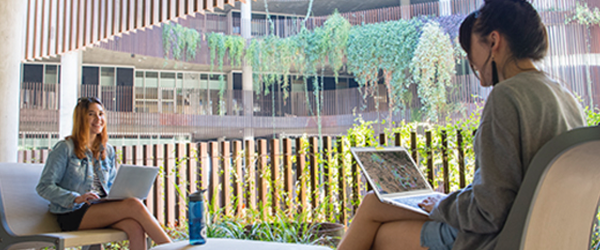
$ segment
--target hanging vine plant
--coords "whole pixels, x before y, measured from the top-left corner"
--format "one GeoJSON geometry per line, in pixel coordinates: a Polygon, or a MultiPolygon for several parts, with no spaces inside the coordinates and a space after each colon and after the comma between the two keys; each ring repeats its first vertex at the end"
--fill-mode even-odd
{"type": "Polygon", "coordinates": [[[241,66],[241,63],[244,50],[246,43],[245,45],[245,40],[243,37],[236,35],[228,35],[225,39],[225,48],[228,50],[230,59],[231,65],[237,67],[241,66]]]}
{"type": "Polygon", "coordinates": [[[327,48],[327,55],[329,66],[333,70],[335,78],[336,84],[338,83],[339,72],[344,64],[344,60],[346,56],[346,51],[348,46],[349,34],[352,27],[348,20],[347,20],[339,14],[337,10],[327,19],[323,27],[325,34],[329,36],[327,48]]]}
{"type": "Polygon", "coordinates": [[[363,99],[376,93],[380,72],[382,73],[383,81],[387,88],[387,93],[389,109],[389,117],[391,117],[393,111],[405,108],[412,98],[412,96],[408,90],[410,83],[407,79],[410,79],[409,75],[412,68],[412,61],[414,52],[420,33],[421,22],[414,19],[409,21],[404,20],[400,20],[383,23],[369,24],[354,27],[350,33],[347,52],[347,62],[348,72],[354,74],[359,85],[363,91],[363,99]]]}
{"type": "Polygon", "coordinates": [[[208,33],[207,38],[208,47],[210,52],[211,72],[215,64],[215,59],[218,64],[218,70],[222,72],[224,62],[225,54],[227,49],[225,45],[225,41],[226,39],[224,34],[220,33],[210,32],[212,33],[208,33]]]}
{"type": "Polygon", "coordinates": [[[448,105],[446,99],[447,91],[451,84],[452,77],[455,71],[454,51],[448,48],[452,48],[452,44],[448,35],[442,30],[437,22],[431,21],[425,25],[414,54],[412,71],[414,82],[417,86],[417,91],[423,106],[423,112],[429,120],[436,121],[440,120],[439,114],[448,111],[448,105]]]}
{"type": "Polygon", "coordinates": [[[162,25],[162,32],[163,50],[166,59],[172,54],[173,59],[178,60],[182,59],[187,61],[195,59],[197,50],[201,47],[200,42],[200,34],[194,29],[184,27],[179,24],[166,23],[162,25]]]}

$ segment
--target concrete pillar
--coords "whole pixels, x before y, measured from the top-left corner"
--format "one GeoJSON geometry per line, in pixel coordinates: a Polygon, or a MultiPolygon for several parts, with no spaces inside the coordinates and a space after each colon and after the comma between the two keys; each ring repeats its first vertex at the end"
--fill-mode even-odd
{"type": "MultiPolygon", "coordinates": [[[[251,65],[244,63],[242,67],[242,80],[243,98],[244,116],[248,121],[252,121],[253,113],[253,108],[254,104],[253,99],[253,70],[251,65]]],[[[241,34],[248,42],[251,38],[251,1],[246,1],[246,3],[241,3],[241,34]]],[[[244,140],[254,140],[253,128],[253,124],[249,124],[249,128],[244,128],[243,135],[244,140]]]]}
{"type": "Polygon", "coordinates": [[[77,103],[78,95],[78,90],[82,80],[81,71],[82,73],[82,52],[78,50],[63,54],[61,57],[61,72],[60,76],[61,81],[60,88],[59,119],[59,138],[62,139],[67,136],[71,135],[73,123],[73,112],[77,103]]]}
{"type": "Polygon", "coordinates": [[[225,114],[231,116],[236,114],[233,113],[233,73],[231,70],[228,74],[227,72],[227,82],[226,102],[226,106],[227,113],[225,114]]]}
{"type": "Polygon", "coordinates": [[[26,9],[27,1],[19,0],[4,0],[0,6],[0,40],[2,44],[0,48],[0,122],[0,162],[17,162],[19,129],[19,119],[20,107],[19,103],[21,79],[21,62],[24,57],[24,44],[26,9]]]}

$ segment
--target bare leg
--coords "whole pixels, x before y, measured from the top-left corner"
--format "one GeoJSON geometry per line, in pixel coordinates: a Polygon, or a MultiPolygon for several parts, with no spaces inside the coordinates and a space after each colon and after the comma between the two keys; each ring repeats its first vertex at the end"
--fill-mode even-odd
{"type": "Polygon", "coordinates": [[[142,227],[139,223],[132,219],[124,219],[110,226],[113,228],[119,229],[127,233],[129,241],[129,250],[147,250],[145,233],[142,227]]]}
{"type": "Polygon", "coordinates": [[[91,205],[82,219],[79,229],[92,229],[110,226],[125,219],[131,219],[138,223],[154,242],[158,244],[170,243],[171,241],[167,234],[165,233],[156,219],[147,209],[141,201],[135,198],[130,198],[120,201],[108,202],[91,205]]]}
{"type": "Polygon", "coordinates": [[[376,237],[378,238],[375,247],[385,249],[388,241],[391,240],[397,249],[399,242],[403,245],[416,245],[420,248],[420,233],[421,227],[418,226],[430,219],[426,216],[391,205],[382,203],[373,193],[368,193],[364,198],[359,207],[350,225],[338,247],[339,250],[354,249],[370,249],[373,247],[376,237]],[[400,231],[395,237],[390,239],[387,232],[392,229],[400,231]],[[415,237],[414,238],[406,239],[397,236],[403,232],[415,237]],[[386,224],[391,222],[399,222],[395,224],[388,226],[386,224]],[[411,242],[402,242],[406,240],[411,242]]]}

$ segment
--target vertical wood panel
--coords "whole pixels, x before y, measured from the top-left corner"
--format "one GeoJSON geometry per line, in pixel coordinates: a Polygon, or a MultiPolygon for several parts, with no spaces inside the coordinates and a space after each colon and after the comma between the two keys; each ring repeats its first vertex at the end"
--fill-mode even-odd
{"type": "Polygon", "coordinates": [[[168,20],[168,1],[164,0],[161,1],[160,20],[162,22],[166,22],[164,21],[168,20]]]}
{"type": "Polygon", "coordinates": [[[401,139],[401,134],[400,132],[396,132],[394,138],[394,145],[397,146],[402,146],[401,139]]]}
{"type": "Polygon", "coordinates": [[[280,183],[280,166],[279,161],[280,157],[279,144],[279,139],[271,139],[271,182],[272,204],[273,214],[280,210],[280,199],[281,199],[279,190],[281,186],[280,183]]]}
{"type": "Polygon", "coordinates": [[[164,225],[167,225],[165,219],[165,214],[164,207],[165,203],[164,198],[164,188],[165,183],[164,179],[166,174],[164,164],[164,146],[156,143],[153,147],[153,151],[154,159],[153,165],[161,168],[161,172],[158,177],[154,185],[155,193],[154,197],[156,198],[155,201],[154,214],[158,221],[164,225]]]}
{"type": "Polygon", "coordinates": [[[222,141],[221,144],[222,168],[223,173],[222,180],[222,197],[224,213],[226,215],[231,215],[231,173],[230,175],[231,162],[230,145],[229,141],[222,141]]]}
{"type": "Polygon", "coordinates": [[[284,187],[286,195],[286,202],[285,202],[288,216],[291,218],[293,215],[294,209],[291,209],[294,207],[292,203],[294,196],[293,171],[292,170],[293,166],[292,159],[292,140],[288,138],[283,138],[283,156],[284,178],[284,187]]]}
{"type": "Polygon", "coordinates": [[[300,137],[296,139],[296,170],[297,180],[300,186],[299,198],[300,202],[300,207],[299,211],[306,214],[308,205],[307,198],[307,192],[306,179],[307,177],[305,173],[306,171],[306,156],[303,147],[303,139],[300,137]]]}
{"type": "Polygon", "coordinates": [[[211,166],[211,170],[210,188],[209,186],[210,194],[210,202],[215,209],[222,207],[222,203],[219,197],[219,188],[220,184],[219,179],[219,171],[220,173],[219,164],[219,153],[218,142],[209,142],[210,152],[211,166]]]}
{"type": "MultiPolygon", "coordinates": [[[[168,0],[169,4],[169,17],[168,15],[169,20],[170,20],[174,19],[177,15],[176,13],[177,9],[176,2],[178,0],[168,0]]],[[[166,0],[162,0],[164,1],[166,0]]]]}
{"type": "Polygon", "coordinates": [[[25,30],[25,34],[26,38],[25,43],[25,57],[28,58],[32,58],[33,56],[33,50],[35,41],[33,37],[34,37],[35,33],[34,32],[34,27],[36,15],[35,14],[35,0],[28,0],[27,9],[27,18],[26,20],[27,30],[25,30]]]}
{"type": "Polygon", "coordinates": [[[215,0],[204,0],[204,9],[210,11],[210,12],[214,12],[214,5],[213,1],[215,0]]]}
{"type": "Polygon", "coordinates": [[[428,180],[431,186],[435,188],[434,183],[434,177],[433,158],[432,139],[432,135],[431,131],[426,131],[426,156],[427,172],[428,180]]]}
{"type": "Polygon", "coordinates": [[[184,17],[185,19],[185,16],[184,16],[186,12],[185,5],[186,0],[178,0],[177,16],[180,17],[184,17]]]}
{"type": "Polygon", "coordinates": [[[245,140],[245,151],[247,178],[246,182],[247,194],[247,202],[246,202],[251,210],[256,210],[257,207],[256,204],[257,197],[256,192],[256,180],[254,154],[255,150],[254,141],[252,140],[245,140]]]}
{"type": "Polygon", "coordinates": [[[442,130],[441,136],[442,142],[442,150],[443,170],[444,191],[444,192],[449,194],[450,190],[449,169],[448,154],[448,147],[447,134],[446,130],[442,130]]]}
{"type": "Polygon", "coordinates": [[[199,145],[196,143],[186,143],[186,154],[188,157],[188,166],[186,175],[189,183],[188,188],[188,193],[190,194],[198,191],[199,187],[198,175],[199,171],[198,172],[199,160],[199,145]]]}
{"type": "Polygon", "coordinates": [[[177,185],[176,194],[176,206],[177,208],[175,218],[176,216],[177,224],[178,226],[187,221],[186,210],[187,206],[186,201],[186,196],[187,198],[189,188],[187,184],[188,182],[188,178],[189,160],[190,156],[187,149],[188,144],[184,143],[179,143],[175,145],[175,164],[176,162],[175,171],[176,175],[175,182],[177,185]]]}
{"type": "MultiPolygon", "coordinates": [[[[352,199],[353,211],[357,210],[360,203],[360,193],[362,185],[361,175],[360,172],[358,164],[354,158],[353,156],[352,158],[351,168],[352,184],[352,199]]],[[[356,146],[356,141],[354,138],[351,143],[351,146],[355,147],[356,146]]]]}
{"type": "MultiPolygon", "coordinates": [[[[156,184],[161,174],[162,173],[159,173],[156,178],[154,183],[145,201],[145,203],[150,213],[156,216],[155,213],[155,205],[156,199],[155,197],[157,186],[156,184]]],[[[143,145],[142,148],[142,155],[143,160],[142,164],[146,166],[157,166],[153,164],[153,159],[156,158],[153,154],[153,147],[149,145],[143,145]]]]}
{"type": "Polygon", "coordinates": [[[89,44],[93,43],[100,40],[100,38],[99,34],[101,29],[100,28],[100,3],[99,5],[100,0],[93,0],[92,15],[91,20],[92,18],[92,28],[90,31],[91,35],[91,39],[89,42],[89,44]]]}
{"type": "Polygon", "coordinates": [[[140,29],[144,28],[144,14],[145,16],[144,0],[137,0],[136,6],[137,8],[136,15],[135,29],[140,29]]]}
{"type": "Polygon", "coordinates": [[[176,218],[175,214],[176,208],[176,201],[175,197],[176,195],[176,191],[174,185],[176,184],[175,177],[176,172],[175,167],[175,163],[174,144],[164,144],[164,167],[166,179],[165,184],[165,199],[166,221],[166,225],[170,227],[174,227],[176,223],[176,218]]]}
{"type": "Polygon", "coordinates": [[[419,164],[418,154],[417,147],[417,136],[416,132],[412,131],[410,134],[410,137],[411,145],[410,145],[412,157],[418,166],[419,164]]]}
{"type": "Polygon", "coordinates": [[[338,195],[338,199],[340,203],[339,210],[340,208],[339,215],[340,216],[339,220],[345,227],[348,222],[348,215],[347,211],[348,206],[347,199],[346,170],[345,166],[346,166],[345,158],[343,155],[345,151],[343,139],[345,138],[341,137],[337,143],[337,152],[339,156],[338,159],[338,172],[339,170],[338,179],[338,188],[339,192],[338,195]]]}
{"type": "Polygon", "coordinates": [[[128,11],[128,25],[126,31],[134,31],[136,28],[136,0],[128,0],[129,4],[128,11]]]}
{"type": "Polygon", "coordinates": [[[57,33],[60,27],[60,18],[58,17],[59,13],[59,2],[62,0],[51,0],[50,18],[49,19],[50,23],[49,36],[48,34],[49,43],[48,54],[51,55],[56,55],[57,53],[57,45],[59,44],[57,40],[59,36],[58,37],[57,33]]]}
{"type": "Polygon", "coordinates": [[[159,23],[160,21],[161,2],[158,0],[153,0],[152,5],[152,23],[155,24],[159,23]]]}
{"type": "Polygon", "coordinates": [[[124,146],[122,156],[123,156],[122,161],[123,164],[133,164],[133,150],[132,146],[124,146]]]}
{"type": "Polygon", "coordinates": [[[213,7],[221,9],[225,8],[224,7],[224,0],[213,0],[213,7]]]}
{"type": "Polygon", "coordinates": [[[86,0],[85,2],[84,11],[85,9],[85,14],[82,19],[83,21],[84,19],[83,39],[81,43],[80,47],[83,47],[87,45],[92,41],[93,19],[93,4],[94,0],[86,0]]]}
{"type": "Polygon", "coordinates": [[[465,187],[466,185],[465,169],[464,152],[462,130],[458,130],[457,133],[457,141],[458,153],[459,173],[459,184],[461,189],[465,187]]]}
{"type": "Polygon", "coordinates": [[[144,19],[143,24],[148,27],[151,26],[152,22],[151,18],[152,18],[154,14],[152,10],[152,0],[144,0],[144,19]]]}
{"type": "Polygon", "coordinates": [[[36,0],[35,3],[35,14],[34,23],[32,28],[34,29],[33,44],[33,52],[32,52],[34,57],[41,57],[42,53],[40,48],[42,41],[42,35],[43,23],[42,19],[43,13],[43,0],[36,0]]]}
{"type": "Polygon", "coordinates": [[[326,203],[326,213],[329,221],[334,221],[334,210],[332,209],[334,206],[334,190],[333,186],[334,180],[334,173],[335,165],[332,159],[333,155],[332,146],[333,148],[332,142],[332,138],[328,136],[323,137],[323,154],[324,156],[323,161],[325,164],[324,169],[324,173],[326,177],[325,185],[326,203]]]}
{"type": "Polygon", "coordinates": [[[385,133],[381,133],[379,137],[379,145],[382,146],[387,146],[388,142],[386,141],[388,141],[388,137],[385,133]]]}
{"type": "Polygon", "coordinates": [[[207,192],[204,192],[204,200],[208,202],[210,202],[208,197],[210,192],[209,189],[209,172],[210,164],[209,166],[208,144],[205,142],[200,142],[198,146],[199,146],[199,157],[198,157],[200,161],[200,189],[203,190],[207,190],[207,192]]]}
{"type": "Polygon", "coordinates": [[[317,219],[319,215],[316,213],[321,202],[320,203],[319,181],[320,183],[319,172],[320,167],[318,163],[318,149],[319,145],[318,138],[313,136],[309,140],[309,157],[310,161],[311,191],[311,202],[313,214],[313,218],[317,219]]]}
{"type": "Polygon", "coordinates": [[[121,1],[120,10],[120,28],[119,28],[121,33],[125,32],[128,30],[129,14],[129,2],[127,1],[133,1],[131,0],[119,0],[121,1]]]}
{"type": "Polygon", "coordinates": [[[243,157],[242,141],[233,141],[233,168],[235,172],[234,177],[234,191],[236,202],[235,211],[238,216],[242,215],[244,204],[244,199],[243,184],[244,180],[243,175],[243,157]]]}
{"type": "Polygon", "coordinates": [[[50,6],[51,6],[51,1],[53,0],[42,0],[43,4],[42,14],[41,19],[41,27],[42,32],[40,48],[41,48],[41,56],[44,57],[49,54],[48,53],[48,48],[50,43],[49,40],[50,31],[51,29],[50,16],[52,13],[50,6]]]}
{"type": "Polygon", "coordinates": [[[114,11],[113,16],[113,31],[118,34],[122,31],[121,27],[122,19],[122,0],[114,0],[114,4],[113,7],[114,11]]]}
{"type": "Polygon", "coordinates": [[[115,34],[114,29],[113,31],[114,19],[113,15],[114,9],[114,0],[106,0],[106,8],[105,19],[106,21],[104,25],[105,25],[105,38],[112,38],[112,35],[115,34]]]}
{"type": "Polygon", "coordinates": [[[267,200],[268,184],[269,180],[266,178],[267,164],[267,155],[268,157],[267,148],[267,141],[263,139],[258,140],[258,174],[259,180],[258,184],[259,194],[259,198],[260,210],[262,210],[262,219],[265,220],[269,211],[268,212],[267,200]]]}

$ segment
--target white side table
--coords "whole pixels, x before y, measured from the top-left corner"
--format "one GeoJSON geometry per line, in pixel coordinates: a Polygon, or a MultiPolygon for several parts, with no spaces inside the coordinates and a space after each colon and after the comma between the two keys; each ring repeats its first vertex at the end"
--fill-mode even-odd
{"type": "Polygon", "coordinates": [[[322,246],[299,244],[285,243],[273,242],[232,239],[214,238],[209,238],[206,244],[202,245],[190,245],[188,240],[156,246],[150,250],[225,250],[234,250],[238,249],[249,250],[277,250],[281,249],[290,250],[330,250],[330,248],[322,246]]]}

